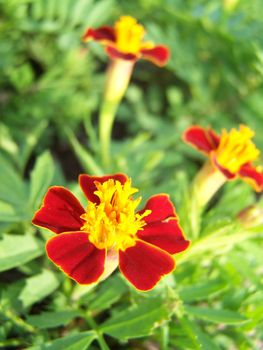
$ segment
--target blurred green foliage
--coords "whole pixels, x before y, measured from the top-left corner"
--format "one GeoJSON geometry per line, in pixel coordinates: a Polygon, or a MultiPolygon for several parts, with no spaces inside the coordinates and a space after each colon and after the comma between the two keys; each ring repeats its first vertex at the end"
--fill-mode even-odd
{"type": "Polygon", "coordinates": [[[191,180],[203,161],[202,156],[182,143],[181,136],[184,129],[191,124],[211,125],[215,129],[230,128],[244,122],[256,131],[255,143],[263,151],[263,39],[262,0],[228,0],[133,0],[0,0],[0,236],[0,349],[60,350],[108,349],[103,336],[111,349],[149,349],[157,344],[162,349],[239,349],[243,350],[258,349],[262,346],[263,329],[262,256],[262,226],[243,229],[235,219],[238,212],[257,201],[262,208],[262,203],[247,185],[238,181],[226,185],[200,219],[200,238],[194,241],[188,251],[177,258],[178,266],[174,274],[166,279],[151,293],[138,293],[116,273],[97,286],[91,288],[78,286],[53,267],[45,255],[44,244],[50,234],[44,230],[36,230],[31,224],[31,219],[48,187],[53,184],[69,186],[76,195],[81,196],[76,180],[78,173],[90,171],[90,154],[100,169],[97,133],[98,108],[101,100],[106,67],[108,59],[98,44],[83,45],[80,39],[86,27],[112,23],[122,14],[134,15],[146,28],[148,37],[159,43],[168,44],[172,55],[169,64],[162,69],[142,61],[136,63],[130,86],[118,112],[113,135],[111,167],[102,171],[127,173],[144,198],[159,191],[169,193],[180,213],[181,223],[189,237],[188,191],[191,180]]]}

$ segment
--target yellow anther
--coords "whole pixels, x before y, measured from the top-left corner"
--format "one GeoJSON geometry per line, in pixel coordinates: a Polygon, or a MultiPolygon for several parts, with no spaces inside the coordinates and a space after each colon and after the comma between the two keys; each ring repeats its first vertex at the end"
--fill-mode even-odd
{"type": "Polygon", "coordinates": [[[154,47],[153,42],[143,42],[143,38],[145,34],[145,30],[143,26],[137,23],[136,19],[130,16],[123,16],[115,23],[114,27],[116,35],[116,48],[120,51],[124,53],[128,53],[135,54],[139,53],[140,50],[144,48],[150,48],[154,47]]]}
{"type": "Polygon", "coordinates": [[[217,163],[229,171],[234,174],[239,170],[241,166],[249,162],[256,160],[259,156],[260,152],[255,145],[251,140],[255,133],[249,128],[243,125],[241,125],[239,130],[233,129],[229,132],[223,130],[220,140],[220,144],[215,152],[217,163]]]}
{"type": "Polygon", "coordinates": [[[142,230],[146,223],[143,218],[150,214],[151,210],[146,210],[143,214],[134,213],[141,200],[141,198],[134,200],[130,197],[139,190],[131,187],[131,181],[127,180],[123,186],[119,181],[118,181],[111,179],[103,183],[95,182],[97,191],[93,192],[100,198],[100,204],[89,203],[86,213],[80,216],[85,222],[81,229],[89,233],[89,240],[99,249],[110,249],[123,250],[135,244],[136,235],[139,230],[142,230]]]}

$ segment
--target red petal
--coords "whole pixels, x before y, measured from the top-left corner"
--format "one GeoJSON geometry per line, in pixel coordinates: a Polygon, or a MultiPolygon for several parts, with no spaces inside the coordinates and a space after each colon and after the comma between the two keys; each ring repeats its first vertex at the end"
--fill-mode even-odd
{"type": "Polygon", "coordinates": [[[123,174],[119,173],[120,174],[101,176],[90,176],[85,174],[81,174],[79,177],[79,183],[81,188],[88,200],[97,204],[99,204],[99,199],[94,193],[97,189],[94,183],[94,181],[98,181],[98,182],[102,183],[110,179],[118,180],[122,185],[127,181],[127,176],[123,174]]]}
{"type": "Polygon", "coordinates": [[[258,171],[253,165],[249,163],[242,166],[239,171],[239,176],[245,181],[251,184],[256,191],[258,192],[262,192],[263,188],[263,175],[262,171],[258,171]]]}
{"type": "Polygon", "coordinates": [[[171,254],[179,253],[185,250],[189,246],[190,242],[184,238],[182,230],[179,225],[177,219],[173,219],[166,222],[157,222],[146,225],[142,230],[137,232],[138,238],[151,244],[157,246],[171,254]]]}
{"type": "Polygon", "coordinates": [[[108,26],[103,26],[96,29],[88,28],[81,39],[85,42],[92,40],[104,42],[105,44],[115,42],[116,38],[115,37],[115,33],[113,28],[108,26]]]}
{"type": "Polygon", "coordinates": [[[151,214],[142,219],[147,223],[151,223],[153,222],[162,221],[172,217],[176,217],[175,209],[172,202],[170,200],[168,195],[164,194],[161,194],[150,197],[145,206],[143,210],[139,211],[139,214],[141,214],[146,210],[151,210],[151,214]]]}
{"type": "Polygon", "coordinates": [[[50,187],[44,199],[42,207],[37,211],[32,221],[32,223],[38,226],[50,229],[51,230],[56,233],[79,230],[82,225],[83,225],[83,221],[80,217],[85,211],[77,199],[70,191],[63,187],[56,186],[50,187]]]}
{"type": "Polygon", "coordinates": [[[96,282],[104,272],[105,250],[97,249],[94,245],[89,242],[87,233],[83,232],[69,232],[55,236],[48,240],[46,247],[48,257],[57,265],[71,278],[80,284],[90,284],[96,282]]]}
{"type": "Polygon", "coordinates": [[[138,240],[135,246],[128,248],[124,251],[119,251],[119,267],[124,276],[138,289],[142,291],[146,291],[152,289],[159,281],[163,276],[173,271],[175,267],[175,262],[172,256],[166,252],[152,245],[142,241],[138,240]]]}
{"type": "Polygon", "coordinates": [[[160,45],[155,47],[151,49],[143,49],[140,51],[143,59],[149,60],[155,64],[159,66],[164,66],[168,61],[170,57],[170,53],[169,49],[165,46],[160,45]]]}
{"type": "Polygon", "coordinates": [[[209,154],[212,150],[214,150],[218,147],[220,139],[215,133],[214,131],[210,129],[206,130],[206,129],[199,126],[192,126],[185,131],[183,135],[183,139],[186,143],[190,143],[192,146],[205,153],[205,154],[209,154]]]}
{"type": "Polygon", "coordinates": [[[105,49],[106,53],[113,59],[122,59],[126,60],[135,61],[138,57],[137,55],[130,53],[125,53],[118,50],[115,47],[111,46],[107,46],[105,49]]]}

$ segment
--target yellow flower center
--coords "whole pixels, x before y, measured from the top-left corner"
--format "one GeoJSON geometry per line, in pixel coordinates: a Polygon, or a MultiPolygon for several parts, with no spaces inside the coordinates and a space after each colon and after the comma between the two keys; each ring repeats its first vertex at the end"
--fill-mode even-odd
{"type": "Polygon", "coordinates": [[[251,140],[255,133],[249,128],[243,125],[241,125],[239,130],[233,129],[228,133],[226,130],[223,130],[220,140],[219,146],[215,152],[216,157],[217,161],[221,166],[229,171],[234,174],[239,170],[241,166],[248,162],[256,160],[259,156],[260,152],[251,140]]]}
{"type": "Polygon", "coordinates": [[[135,245],[136,236],[137,230],[142,230],[146,223],[143,219],[145,217],[151,213],[151,211],[147,210],[142,214],[134,213],[141,200],[141,197],[134,200],[130,197],[139,190],[131,187],[131,180],[127,180],[123,186],[119,181],[111,179],[103,183],[95,182],[97,191],[93,192],[100,198],[100,203],[97,204],[90,202],[85,214],[81,215],[81,218],[85,220],[85,222],[81,229],[89,233],[89,240],[99,249],[107,249],[124,250],[131,246],[135,245]]]}
{"type": "Polygon", "coordinates": [[[114,27],[116,35],[116,47],[120,52],[126,53],[137,54],[142,49],[149,49],[154,47],[153,42],[144,42],[142,41],[145,34],[145,30],[143,26],[137,23],[136,19],[130,16],[123,16],[115,23],[114,27]]]}

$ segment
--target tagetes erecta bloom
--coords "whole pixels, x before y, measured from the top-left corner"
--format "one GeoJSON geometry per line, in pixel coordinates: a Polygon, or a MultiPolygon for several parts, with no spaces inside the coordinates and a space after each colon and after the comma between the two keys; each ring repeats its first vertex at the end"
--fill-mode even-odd
{"type": "Polygon", "coordinates": [[[168,48],[162,45],[154,45],[154,43],[150,41],[144,41],[145,31],[144,27],[140,24],[131,16],[122,16],[114,25],[113,27],[107,26],[103,26],[96,29],[88,28],[83,36],[83,41],[86,42],[93,40],[100,42],[101,44],[105,46],[106,53],[113,59],[120,59],[134,61],[142,58],[151,61],[157,65],[162,66],[166,64],[170,56],[168,48]]]}
{"type": "Polygon", "coordinates": [[[197,126],[193,126],[186,130],[183,136],[185,142],[189,143],[200,151],[204,153],[209,157],[214,168],[221,172],[228,181],[239,177],[253,186],[253,187],[257,192],[261,192],[263,188],[263,175],[262,168],[254,166],[252,162],[258,159],[260,152],[251,140],[255,133],[249,128],[247,126],[241,125],[239,129],[231,129],[228,133],[224,128],[220,136],[215,133],[212,129],[208,129],[197,126]]]}
{"type": "Polygon", "coordinates": [[[127,280],[138,289],[144,291],[152,289],[162,277],[175,269],[175,262],[172,255],[185,250],[189,246],[189,241],[185,240],[176,215],[175,210],[168,196],[163,194],[152,196],[148,201],[144,209],[137,211],[136,210],[142,198],[132,199],[137,190],[131,186],[131,180],[123,174],[98,177],[86,175],[80,175],[79,184],[89,202],[86,211],[75,196],[65,188],[56,186],[50,188],[45,196],[42,207],[37,211],[32,221],[35,225],[46,228],[57,234],[47,241],[46,248],[48,257],[70,277],[80,284],[89,284],[97,282],[105,278],[119,265],[120,270],[127,280]]]}

